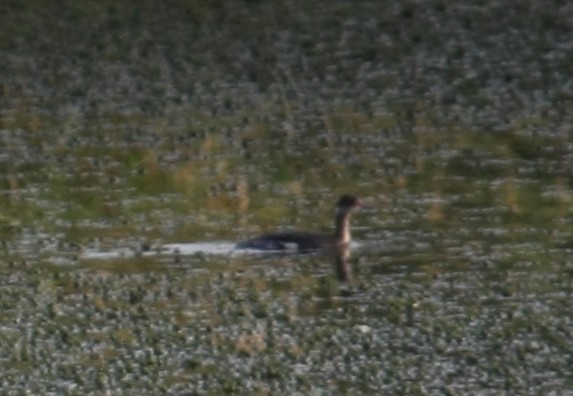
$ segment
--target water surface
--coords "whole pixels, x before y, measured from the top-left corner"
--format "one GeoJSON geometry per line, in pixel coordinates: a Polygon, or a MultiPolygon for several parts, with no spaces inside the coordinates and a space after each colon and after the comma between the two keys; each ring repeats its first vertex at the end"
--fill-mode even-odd
{"type": "Polygon", "coordinates": [[[175,2],[168,7],[129,1],[121,4],[85,0],[77,4],[1,4],[7,22],[0,36],[3,81],[0,99],[0,276],[2,388],[9,394],[184,394],[188,393],[289,394],[567,394],[572,388],[572,224],[571,217],[573,157],[570,56],[572,9],[564,3],[533,2],[519,5],[488,1],[472,6],[435,1],[400,4],[373,2],[316,2],[312,4],[245,2],[207,5],[200,2],[175,2]],[[343,193],[357,194],[368,204],[353,217],[352,282],[340,283],[329,255],[263,255],[235,251],[234,242],[271,230],[297,228],[325,233],[331,230],[336,199],[343,193]]]}

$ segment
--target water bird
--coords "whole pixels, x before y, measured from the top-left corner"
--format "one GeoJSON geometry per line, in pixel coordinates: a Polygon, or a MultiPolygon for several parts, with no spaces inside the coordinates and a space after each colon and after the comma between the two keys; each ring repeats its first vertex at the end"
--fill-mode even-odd
{"type": "Polygon", "coordinates": [[[351,240],[350,222],[351,216],[355,209],[362,205],[362,201],[358,198],[352,195],[342,195],[336,204],[335,227],[333,234],[322,234],[303,231],[291,231],[277,232],[266,234],[240,242],[235,246],[239,249],[250,249],[266,251],[279,251],[308,252],[331,249],[348,246],[351,240]]]}

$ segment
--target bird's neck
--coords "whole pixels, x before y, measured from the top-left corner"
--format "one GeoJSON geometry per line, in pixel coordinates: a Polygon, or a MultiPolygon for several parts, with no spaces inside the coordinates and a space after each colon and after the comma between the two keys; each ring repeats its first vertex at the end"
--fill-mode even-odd
{"type": "Polygon", "coordinates": [[[351,239],[350,226],[350,221],[351,215],[350,211],[338,210],[336,214],[335,221],[335,236],[338,243],[342,244],[346,244],[350,243],[351,239]]]}

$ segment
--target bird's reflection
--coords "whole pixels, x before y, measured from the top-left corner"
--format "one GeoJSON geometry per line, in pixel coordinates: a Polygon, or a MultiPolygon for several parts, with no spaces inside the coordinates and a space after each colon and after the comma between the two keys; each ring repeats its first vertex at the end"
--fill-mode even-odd
{"type": "Polygon", "coordinates": [[[337,278],[341,283],[350,284],[353,278],[352,269],[350,263],[351,250],[347,243],[336,247],[332,252],[333,261],[337,278]]]}

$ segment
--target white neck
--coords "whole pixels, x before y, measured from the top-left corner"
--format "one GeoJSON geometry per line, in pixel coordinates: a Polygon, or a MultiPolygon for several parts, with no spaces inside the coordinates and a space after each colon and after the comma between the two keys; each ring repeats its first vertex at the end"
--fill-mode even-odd
{"type": "Polygon", "coordinates": [[[348,210],[337,209],[335,221],[335,236],[338,242],[342,244],[349,244],[351,240],[350,225],[351,212],[348,210]]]}

